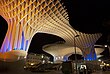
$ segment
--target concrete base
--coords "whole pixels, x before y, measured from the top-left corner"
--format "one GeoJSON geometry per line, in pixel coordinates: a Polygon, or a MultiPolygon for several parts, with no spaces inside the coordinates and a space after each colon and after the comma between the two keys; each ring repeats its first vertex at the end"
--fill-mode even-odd
{"type": "Polygon", "coordinates": [[[9,51],[4,53],[0,53],[0,60],[8,62],[12,62],[24,59],[26,57],[27,53],[26,51],[22,50],[11,50],[13,51],[9,51]]]}
{"type": "MultiPolygon", "coordinates": [[[[0,74],[25,74],[26,73],[28,74],[29,72],[24,70],[24,64],[25,64],[25,60],[23,59],[23,60],[15,61],[15,62],[4,62],[4,61],[0,61],[0,74]],[[28,73],[27,73],[28,72],[28,73]]],[[[30,74],[32,73],[30,72],[30,74]]]]}

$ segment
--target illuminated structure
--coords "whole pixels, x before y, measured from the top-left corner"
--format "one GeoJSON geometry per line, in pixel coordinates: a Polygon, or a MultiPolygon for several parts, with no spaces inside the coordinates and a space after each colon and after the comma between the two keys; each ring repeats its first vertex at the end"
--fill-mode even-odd
{"type": "MultiPolygon", "coordinates": [[[[70,55],[75,54],[75,51],[73,50],[75,50],[73,46],[68,45],[61,43],[55,43],[53,44],[48,44],[44,46],[43,45],[43,50],[48,53],[52,55],[54,58],[54,62],[58,62],[67,61],[69,56],[72,56],[70,55]]],[[[103,55],[100,55],[100,53],[104,51],[104,47],[100,45],[94,45],[99,47],[95,48],[96,57],[98,58],[103,55]]],[[[76,48],[76,54],[83,55],[81,56],[85,55],[83,54],[81,49],[77,47],[76,48]]]]}
{"type": "Polygon", "coordinates": [[[103,56],[104,55],[99,54],[102,53],[105,49],[106,48],[102,45],[95,45],[95,51],[97,54],[97,58],[99,58],[103,56]]]}
{"type": "Polygon", "coordinates": [[[17,60],[18,58],[14,57],[16,58],[9,57],[12,56],[19,56],[19,59],[22,57],[25,57],[29,47],[31,41],[34,35],[39,32],[47,33],[51,34],[56,35],[64,39],[65,40],[65,44],[72,46],[74,46],[73,41],[74,43],[74,36],[78,35],[76,34],[81,35],[77,38],[76,39],[76,47],[80,48],[83,53],[84,54],[86,59],[89,59],[90,57],[91,61],[93,57],[96,57],[94,52],[93,46],[96,41],[102,35],[100,34],[88,34],[82,33],[73,29],[69,23],[69,18],[65,8],[62,5],[59,0],[0,0],[0,15],[7,21],[8,25],[8,30],[5,37],[4,41],[0,50],[1,53],[0,54],[1,55],[0,58],[4,60],[11,59],[11,58],[17,60]],[[19,54],[15,54],[18,53],[19,51],[19,54]]]}
{"type": "MultiPolygon", "coordinates": [[[[58,62],[67,61],[69,56],[72,56],[70,55],[75,54],[74,49],[74,48],[75,47],[64,44],[54,43],[56,44],[50,44],[43,46],[43,50],[48,53],[52,55],[54,58],[54,62],[58,62]]],[[[82,51],[77,47],[76,48],[76,53],[82,55],[82,51]]]]}

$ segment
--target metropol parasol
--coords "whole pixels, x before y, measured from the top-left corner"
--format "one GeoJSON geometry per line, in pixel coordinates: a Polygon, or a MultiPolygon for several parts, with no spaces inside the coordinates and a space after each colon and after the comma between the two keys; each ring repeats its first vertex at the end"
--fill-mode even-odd
{"type": "MultiPolygon", "coordinates": [[[[99,38],[100,38],[102,34],[100,33],[92,34],[88,34],[80,32],[76,30],[70,25],[69,20],[68,13],[65,7],[60,1],[61,0],[0,0],[0,15],[7,21],[8,25],[8,29],[1,48],[0,49],[0,59],[4,61],[12,61],[19,60],[25,58],[27,55],[28,50],[32,39],[35,34],[38,33],[45,33],[55,35],[60,37],[64,39],[66,41],[62,43],[45,45],[43,48],[44,51],[51,54],[52,56],[56,57],[62,57],[61,60],[65,60],[65,57],[71,55],[73,52],[75,47],[76,49],[76,51],[80,51],[79,54],[83,55],[85,60],[96,60],[97,58],[97,53],[95,52],[94,45],[99,38]],[[19,56],[19,59],[18,58],[19,56]]],[[[54,58],[54,60],[58,60],[56,59],[54,58]]]]}

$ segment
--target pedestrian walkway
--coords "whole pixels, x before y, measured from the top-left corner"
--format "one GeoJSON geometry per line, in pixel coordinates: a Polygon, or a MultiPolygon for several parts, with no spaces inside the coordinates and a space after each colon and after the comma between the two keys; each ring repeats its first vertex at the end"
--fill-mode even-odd
{"type": "Polygon", "coordinates": [[[110,71],[99,71],[97,72],[91,74],[110,74],[110,71]]]}
{"type": "Polygon", "coordinates": [[[6,72],[0,72],[0,74],[64,74],[60,71],[52,71],[40,72],[33,72],[29,71],[25,71],[20,73],[10,72],[12,73],[6,72]]]}
{"type": "MultiPolygon", "coordinates": [[[[19,74],[62,74],[64,74],[60,71],[53,71],[41,72],[33,72],[27,71],[29,72],[25,72],[23,73],[23,72],[19,74]]],[[[110,71],[99,71],[97,72],[91,74],[110,74],[110,71]]],[[[9,73],[7,72],[8,73],[0,73],[0,74],[11,74],[9,73]]],[[[16,74],[14,73],[10,73],[13,74],[16,74]]],[[[16,73],[17,74],[18,74],[20,73],[16,73]]]]}

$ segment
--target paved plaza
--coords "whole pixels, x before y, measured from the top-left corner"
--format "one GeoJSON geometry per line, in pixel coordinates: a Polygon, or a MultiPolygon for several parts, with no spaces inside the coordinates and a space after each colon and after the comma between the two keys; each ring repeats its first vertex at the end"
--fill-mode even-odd
{"type": "MultiPolygon", "coordinates": [[[[1,74],[64,74],[60,71],[53,71],[41,72],[32,72],[28,71],[30,72],[26,72],[16,73],[0,73],[1,74]]],[[[91,73],[92,74],[110,74],[110,71],[103,71],[105,72],[101,71],[97,71],[99,72],[91,73]]]]}
{"type": "MultiPolygon", "coordinates": [[[[40,73],[36,73],[38,74],[64,74],[60,71],[51,71],[50,72],[40,73]]],[[[104,71],[106,72],[99,71],[91,74],[110,74],[110,71],[104,71]]],[[[37,74],[33,73],[31,74],[37,74]]]]}
{"type": "Polygon", "coordinates": [[[110,71],[106,71],[102,72],[104,71],[99,71],[91,74],[110,74],[110,71]]]}

